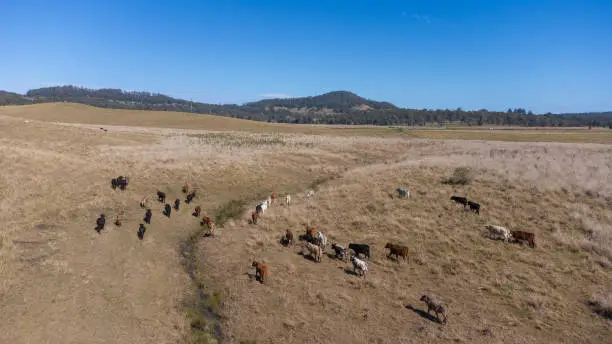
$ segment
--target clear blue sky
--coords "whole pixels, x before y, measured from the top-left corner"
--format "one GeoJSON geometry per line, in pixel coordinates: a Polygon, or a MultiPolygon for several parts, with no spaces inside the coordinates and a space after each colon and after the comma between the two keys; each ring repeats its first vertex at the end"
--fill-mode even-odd
{"type": "Polygon", "coordinates": [[[612,111],[612,1],[575,0],[507,1],[407,1],[361,1],[357,0],[301,1],[252,0],[186,1],[62,1],[3,0],[0,4],[0,89],[19,92],[32,88],[61,84],[72,84],[95,88],[107,87],[158,92],[177,97],[215,103],[243,103],[272,95],[305,96],[336,90],[349,90],[367,98],[392,102],[399,106],[414,108],[451,108],[505,110],[509,107],[522,107],[537,112],[612,111]]]}

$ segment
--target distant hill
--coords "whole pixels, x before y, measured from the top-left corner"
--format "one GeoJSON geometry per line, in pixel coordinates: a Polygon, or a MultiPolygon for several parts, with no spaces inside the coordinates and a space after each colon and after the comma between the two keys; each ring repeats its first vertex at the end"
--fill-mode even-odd
{"type": "Polygon", "coordinates": [[[5,105],[21,105],[32,104],[32,101],[28,99],[22,95],[15,93],[3,91],[0,90],[0,106],[5,105]]]}
{"type": "Polygon", "coordinates": [[[56,86],[29,90],[25,95],[7,92],[0,92],[0,105],[18,105],[36,103],[65,101],[107,108],[189,112],[271,122],[306,124],[385,125],[433,125],[454,124],[475,126],[492,125],[535,126],[608,126],[612,128],[612,112],[569,114],[553,114],[535,115],[521,108],[509,109],[505,112],[492,112],[484,109],[475,111],[453,110],[436,110],[400,108],[388,102],[383,102],[366,99],[348,91],[335,91],[316,96],[284,99],[268,99],[247,103],[243,105],[229,104],[221,105],[192,102],[157,93],[143,92],[130,92],[119,89],[91,89],[73,86],[56,86]]]}

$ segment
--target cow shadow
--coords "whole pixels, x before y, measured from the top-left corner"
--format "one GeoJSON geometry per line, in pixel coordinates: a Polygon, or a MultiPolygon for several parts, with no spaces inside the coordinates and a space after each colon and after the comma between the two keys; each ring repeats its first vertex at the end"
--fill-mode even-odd
{"type": "Polygon", "coordinates": [[[260,279],[260,277],[255,274],[249,273],[247,273],[247,275],[250,281],[251,280],[255,280],[261,283],[262,283],[260,279]]]}
{"type": "Polygon", "coordinates": [[[440,323],[440,321],[434,316],[430,314],[423,310],[415,308],[410,304],[409,304],[404,307],[412,311],[420,316],[433,322],[440,323]]]}
{"type": "Polygon", "coordinates": [[[343,268],[341,267],[343,270],[345,274],[356,276],[360,276],[359,274],[352,269],[350,268],[343,268]]]}
{"type": "Polygon", "coordinates": [[[314,257],[310,254],[309,253],[305,254],[303,251],[299,251],[298,253],[297,251],[297,255],[299,255],[303,256],[304,259],[314,262],[317,262],[314,257]]]}

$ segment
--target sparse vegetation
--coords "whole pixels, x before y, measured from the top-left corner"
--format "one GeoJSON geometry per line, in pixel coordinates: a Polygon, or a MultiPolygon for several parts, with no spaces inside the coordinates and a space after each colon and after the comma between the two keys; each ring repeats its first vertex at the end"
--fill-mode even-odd
{"type": "MultiPolygon", "coordinates": [[[[232,342],[303,342],[306,337],[323,343],[402,342],[468,342],[473,343],[536,342],[604,343],[609,336],[609,298],[612,179],[612,148],[605,145],[412,139],[386,128],[339,129],[256,124],[225,118],[184,116],[180,114],[123,112],[63,104],[0,108],[0,138],[0,163],[5,167],[0,177],[0,255],[4,277],[0,289],[4,302],[0,303],[0,343],[39,342],[63,343],[68,336],[76,342],[92,342],[109,339],[119,343],[170,342],[213,343],[218,330],[232,342]],[[332,243],[364,242],[372,246],[372,261],[365,281],[343,271],[351,265],[324,256],[321,263],[313,263],[296,254],[297,248],[279,246],[278,239],[287,228],[301,234],[307,222],[316,222],[332,243]],[[202,191],[194,201],[221,226],[216,237],[199,240],[199,223],[187,205],[169,219],[160,215],[161,205],[152,201],[154,216],[143,241],[137,240],[135,232],[143,213],[137,202],[156,188],[164,189],[170,199],[184,196],[179,189],[186,180],[202,191]],[[479,231],[488,221],[536,233],[537,249],[483,239],[479,231]],[[295,197],[290,207],[279,205],[268,208],[256,226],[247,224],[248,210],[268,192],[298,194],[311,187],[319,189],[311,200],[295,197]],[[449,326],[441,330],[417,304],[422,293],[437,295],[449,306],[449,326]],[[455,189],[465,189],[466,195],[484,204],[481,216],[475,216],[448,199],[455,189]],[[110,227],[99,235],[93,229],[95,218],[103,211],[110,218],[123,208],[127,214],[121,229],[110,227]],[[401,264],[385,259],[384,243],[396,240],[409,246],[409,260],[401,264]],[[459,166],[478,171],[476,182],[462,186],[440,184],[459,166]],[[254,259],[270,265],[270,282],[262,285],[249,278],[254,259]],[[109,188],[108,177],[130,174],[131,184],[124,193],[109,188]],[[410,190],[411,197],[400,201],[387,195],[401,184],[410,190]],[[225,127],[252,131],[209,136],[195,129],[220,130],[225,127]],[[24,124],[23,118],[70,121],[72,126],[34,121],[24,124]],[[138,128],[123,126],[101,132],[97,123],[144,126],[138,128]],[[177,246],[184,248],[178,260],[177,246]]],[[[487,134],[512,139],[505,130],[487,134]]],[[[556,129],[560,136],[577,132],[556,129]]],[[[515,131],[516,138],[528,131],[515,131]]]]}

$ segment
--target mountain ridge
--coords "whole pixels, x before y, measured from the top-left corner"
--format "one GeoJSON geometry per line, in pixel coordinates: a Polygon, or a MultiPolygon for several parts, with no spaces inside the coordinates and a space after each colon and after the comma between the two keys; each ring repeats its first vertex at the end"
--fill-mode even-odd
{"type": "Polygon", "coordinates": [[[345,90],[334,91],[314,96],[304,97],[264,99],[243,104],[210,104],[190,101],[157,93],[132,91],[110,88],[93,89],[67,85],[32,89],[24,95],[12,92],[0,91],[0,105],[21,105],[45,102],[72,102],[107,108],[191,112],[270,122],[305,124],[337,124],[410,125],[442,124],[449,123],[468,125],[570,126],[607,126],[612,128],[612,112],[552,114],[535,115],[521,108],[511,109],[505,112],[483,110],[465,111],[459,108],[455,110],[436,110],[400,108],[389,102],[371,100],[345,90]]]}

